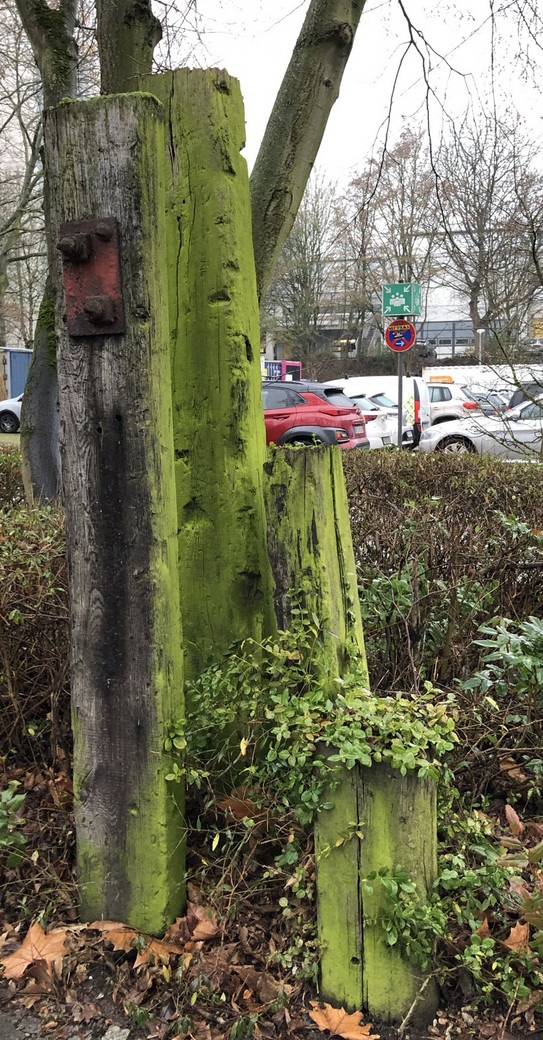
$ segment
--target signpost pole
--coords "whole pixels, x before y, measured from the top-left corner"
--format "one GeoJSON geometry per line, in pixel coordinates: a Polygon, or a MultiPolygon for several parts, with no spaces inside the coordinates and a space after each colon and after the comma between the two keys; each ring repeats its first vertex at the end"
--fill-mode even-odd
{"type": "Polygon", "coordinates": [[[388,346],[397,353],[398,393],[398,419],[397,442],[398,450],[403,447],[403,362],[402,357],[403,351],[410,349],[416,343],[416,331],[413,323],[416,316],[420,315],[422,306],[422,297],[420,285],[413,283],[394,283],[382,285],[382,306],[383,316],[387,319],[395,316],[402,316],[391,321],[385,332],[385,340],[388,346]]]}
{"type": "Polygon", "coordinates": [[[403,357],[402,352],[398,352],[397,357],[398,389],[398,418],[397,441],[398,450],[402,448],[403,422],[403,357]]]}

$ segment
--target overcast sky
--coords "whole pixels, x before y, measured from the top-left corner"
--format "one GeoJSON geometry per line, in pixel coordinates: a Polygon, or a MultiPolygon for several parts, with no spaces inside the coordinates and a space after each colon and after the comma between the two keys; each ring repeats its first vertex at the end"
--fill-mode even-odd
{"type": "MultiPolygon", "coordinates": [[[[520,70],[531,52],[527,34],[518,36],[511,0],[494,0],[495,22],[490,19],[491,0],[440,0],[439,4],[425,0],[402,0],[413,25],[415,45],[408,49],[409,29],[398,0],[367,0],[338,100],[333,109],[316,164],[333,180],[345,181],[363,164],[386,120],[394,80],[403,57],[392,108],[392,140],[397,137],[404,123],[424,122],[427,92],[420,55],[424,55],[435,96],[431,101],[433,134],[438,136],[445,114],[458,120],[469,104],[489,108],[494,98],[500,113],[526,119],[532,136],[541,138],[543,105],[538,85],[543,64],[540,51],[531,46],[538,71],[520,70]],[[524,56],[521,65],[516,63],[518,54],[524,56]]],[[[245,104],[247,135],[245,156],[252,167],[269,114],[310,0],[197,0],[198,25],[202,32],[200,39],[190,57],[188,64],[222,67],[239,79],[245,104]]]]}

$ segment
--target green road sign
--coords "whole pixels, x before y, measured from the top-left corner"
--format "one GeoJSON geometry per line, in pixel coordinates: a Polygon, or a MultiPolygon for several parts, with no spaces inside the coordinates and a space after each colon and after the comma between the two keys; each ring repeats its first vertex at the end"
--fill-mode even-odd
{"type": "Polygon", "coordinates": [[[421,285],[414,283],[401,283],[397,284],[384,284],[382,290],[382,309],[383,315],[395,316],[416,315],[420,315],[422,307],[422,300],[421,285]]]}

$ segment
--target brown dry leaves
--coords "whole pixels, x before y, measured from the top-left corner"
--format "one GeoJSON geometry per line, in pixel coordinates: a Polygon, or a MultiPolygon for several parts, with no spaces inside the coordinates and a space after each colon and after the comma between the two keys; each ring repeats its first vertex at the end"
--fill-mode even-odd
{"type": "Polygon", "coordinates": [[[347,1040],[379,1040],[379,1034],[371,1034],[371,1024],[360,1024],[361,1012],[356,1012],[350,1015],[342,1008],[338,1010],[325,1002],[321,1007],[317,1001],[310,1001],[313,1010],[309,1012],[309,1016],[315,1021],[320,1031],[329,1031],[332,1035],[339,1036],[347,1040]]]}
{"type": "Polygon", "coordinates": [[[40,924],[37,922],[31,925],[23,942],[18,950],[4,958],[0,963],[4,969],[4,977],[8,979],[17,979],[22,978],[29,966],[40,961],[44,963],[47,971],[51,974],[54,963],[68,952],[65,946],[68,929],[64,928],[56,928],[46,933],[40,924]]]}
{"type": "Polygon", "coordinates": [[[215,937],[219,931],[219,926],[214,912],[203,906],[188,902],[186,916],[178,918],[161,940],[148,936],[120,922],[96,921],[91,924],[53,928],[47,934],[38,922],[31,925],[24,940],[19,949],[0,960],[5,978],[16,980],[32,973],[30,969],[38,965],[41,975],[61,975],[63,957],[68,954],[67,939],[77,932],[80,938],[96,930],[117,950],[126,952],[138,947],[138,953],[134,968],[150,963],[167,963],[171,955],[182,956],[186,962],[190,961],[193,952],[200,948],[204,941],[215,937]]]}

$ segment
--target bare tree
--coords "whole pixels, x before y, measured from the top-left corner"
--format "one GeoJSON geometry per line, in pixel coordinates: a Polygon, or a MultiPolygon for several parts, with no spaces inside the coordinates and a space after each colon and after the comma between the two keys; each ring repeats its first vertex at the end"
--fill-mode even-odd
{"type": "Polygon", "coordinates": [[[454,131],[449,142],[443,146],[436,161],[438,194],[444,235],[442,239],[447,263],[445,282],[466,303],[473,327],[488,330],[499,352],[506,358],[526,325],[529,308],[537,286],[537,265],[540,261],[540,244],[531,230],[525,214],[537,211],[542,187],[529,167],[531,156],[529,147],[516,126],[510,127],[492,118],[476,122],[466,122],[454,131]],[[524,200],[524,213],[518,197],[524,200]]]}
{"type": "MultiPolygon", "coordinates": [[[[266,131],[252,177],[254,242],[257,279],[261,292],[267,284],[279,251],[294,221],[331,110],[336,98],[366,0],[312,0],[266,131]]],[[[51,325],[55,287],[49,282],[36,332],[35,356],[25,395],[22,431],[23,452],[26,458],[25,477],[27,492],[49,499],[59,494],[59,462],[57,448],[57,397],[55,373],[49,349],[55,332],[51,325]]],[[[136,76],[151,70],[154,49],[160,37],[160,26],[152,10],[151,0],[123,0],[114,6],[106,0],[96,0],[96,30],[103,90],[115,92],[134,89],[136,76]]],[[[61,0],[55,5],[44,0],[15,0],[42,79],[44,107],[56,104],[62,97],[74,97],[78,93],[76,30],[77,0],[61,0]]]]}
{"type": "Polygon", "coordinates": [[[373,339],[372,328],[382,333],[381,292],[383,284],[406,281],[428,285],[435,274],[434,246],[437,230],[435,189],[429,154],[421,131],[407,128],[402,134],[399,141],[378,158],[370,157],[365,167],[352,181],[336,207],[336,254],[342,257],[342,267],[336,267],[336,276],[341,271],[344,288],[347,339],[357,341],[359,358],[373,339]]]}
{"type": "Polygon", "coordinates": [[[282,343],[289,357],[300,360],[305,366],[326,343],[322,330],[330,304],[330,269],[334,261],[330,251],[333,234],[332,213],[333,189],[322,176],[316,175],[310,181],[291,231],[278,258],[273,278],[263,302],[263,327],[282,343]]]}
{"type": "Polygon", "coordinates": [[[0,348],[6,347],[8,332],[16,345],[27,345],[31,342],[37,296],[39,292],[43,265],[43,215],[41,211],[41,168],[39,153],[41,140],[39,95],[40,87],[24,31],[21,26],[13,3],[6,2],[1,13],[2,42],[0,52],[0,170],[1,174],[0,195],[0,348]]]}

